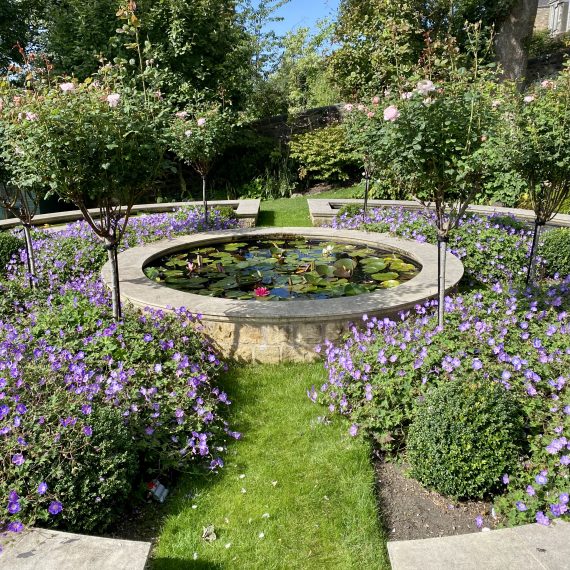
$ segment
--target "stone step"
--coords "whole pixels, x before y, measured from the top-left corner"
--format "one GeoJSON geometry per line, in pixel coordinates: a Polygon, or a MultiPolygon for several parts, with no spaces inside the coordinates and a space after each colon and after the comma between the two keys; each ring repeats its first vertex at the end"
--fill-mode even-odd
{"type": "Polygon", "coordinates": [[[0,536],[0,544],[4,550],[0,554],[0,568],[10,570],[144,570],[151,547],[151,543],[89,536],[36,528],[29,528],[18,534],[10,533],[0,536]]]}
{"type": "Polygon", "coordinates": [[[548,527],[536,524],[492,531],[430,539],[388,542],[388,550],[393,570],[568,570],[570,566],[570,523],[557,520],[548,527]]]}

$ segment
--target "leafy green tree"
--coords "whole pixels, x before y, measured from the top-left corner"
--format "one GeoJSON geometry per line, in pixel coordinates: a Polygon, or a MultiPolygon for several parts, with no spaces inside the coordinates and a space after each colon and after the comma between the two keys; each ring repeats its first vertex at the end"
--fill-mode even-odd
{"type": "Polygon", "coordinates": [[[332,70],[344,97],[350,101],[382,91],[386,85],[397,82],[399,72],[404,78],[421,59],[425,44],[426,33],[433,42],[455,36],[462,51],[469,51],[469,41],[464,22],[473,23],[481,22],[482,29],[490,30],[501,25],[513,8],[513,0],[341,0],[338,19],[335,28],[335,40],[340,46],[331,56],[332,70]]]}
{"type": "Polygon", "coordinates": [[[132,208],[140,196],[149,190],[160,175],[164,164],[165,141],[162,136],[165,108],[158,99],[145,97],[141,92],[120,84],[114,79],[99,86],[94,82],[79,84],[68,81],[55,86],[48,86],[20,94],[21,114],[13,115],[7,129],[8,152],[12,157],[12,183],[19,187],[25,187],[39,179],[54,193],[77,206],[96,235],[104,242],[113,272],[112,295],[114,318],[119,319],[121,315],[117,250],[126,229],[132,208]],[[99,210],[99,216],[94,216],[88,209],[88,201],[94,201],[99,210]]]}
{"type": "Polygon", "coordinates": [[[385,165],[384,173],[404,185],[407,191],[426,207],[434,206],[439,250],[439,324],[443,327],[444,311],[446,246],[450,233],[458,224],[472,200],[481,192],[485,178],[487,149],[493,143],[500,115],[493,103],[501,86],[497,84],[495,70],[479,66],[476,32],[474,38],[475,45],[469,67],[464,65],[456,50],[450,44],[447,59],[443,60],[437,51],[428,50],[425,55],[425,70],[440,78],[435,82],[428,76],[411,77],[407,89],[393,93],[386,99],[384,111],[369,118],[376,123],[376,144],[374,150],[375,164],[385,165]],[[445,77],[439,66],[445,65],[445,77]]]}
{"type": "Polygon", "coordinates": [[[527,284],[533,278],[537,248],[541,230],[544,226],[560,209],[565,200],[570,196],[570,64],[567,63],[564,69],[554,81],[546,80],[529,92],[517,95],[514,112],[509,115],[514,118],[511,131],[506,134],[505,146],[509,146],[514,168],[518,171],[527,184],[528,192],[535,214],[535,228],[530,263],[527,276],[527,284]]]}
{"type": "Polygon", "coordinates": [[[231,114],[220,107],[202,104],[177,112],[171,122],[169,132],[170,149],[175,153],[177,157],[193,168],[202,177],[202,188],[205,226],[208,227],[207,181],[207,177],[215,161],[229,144],[233,123],[231,114]]]}

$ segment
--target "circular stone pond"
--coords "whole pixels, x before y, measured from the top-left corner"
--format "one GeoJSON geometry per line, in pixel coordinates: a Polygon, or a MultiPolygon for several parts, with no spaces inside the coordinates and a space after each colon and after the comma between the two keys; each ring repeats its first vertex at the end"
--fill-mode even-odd
{"type": "MultiPolygon", "coordinates": [[[[259,228],[201,233],[129,249],[119,255],[122,300],[138,306],[165,309],[182,306],[201,316],[204,330],[225,357],[246,361],[271,362],[312,360],[316,358],[315,347],[326,339],[336,340],[352,322],[360,322],[364,314],[371,316],[391,316],[437,295],[437,247],[383,234],[326,228],[259,228]],[[272,275],[262,266],[260,258],[265,258],[277,271],[272,275]],[[245,277],[236,277],[237,269],[245,270],[245,277]],[[204,273],[198,276],[197,269],[201,263],[204,273]],[[226,296],[229,290],[231,298],[219,298],[210,295],[226,296]],[[292,249],[285,249],[286,242],[292,242],[292,249]],[[254,249],[250,251],[243,244],[252,244],[254,249]]],[[[446,290],[455,287],[463,275],[463,266],[457,258],[448,254],[446,290]]],[[[110,267],[103,267],[103,278],[108,285],[111,281],[110,267]]]]}

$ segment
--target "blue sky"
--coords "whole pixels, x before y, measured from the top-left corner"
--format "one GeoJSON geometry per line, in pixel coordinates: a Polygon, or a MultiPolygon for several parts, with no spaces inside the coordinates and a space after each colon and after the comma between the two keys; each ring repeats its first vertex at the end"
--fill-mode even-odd
{"type": "Polygon", "coordinates": [[[301,27],[307,27],[314,29],[317,21],[333,14],[335,14],[339,4],[339,0],[292,0],[274,14],[284,18],[283,22],[272,23],[272,27],[278,35],[282,35],[291,30],[301,27]]]}

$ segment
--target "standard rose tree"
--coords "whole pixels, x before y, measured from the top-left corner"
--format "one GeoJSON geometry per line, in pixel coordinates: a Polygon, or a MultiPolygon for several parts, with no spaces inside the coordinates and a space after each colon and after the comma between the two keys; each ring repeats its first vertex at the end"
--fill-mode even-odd
{"type": "MultiPolygon", "coordinates": [[[[104,242],[113,271],[112,297],[114,318],[118,319],[121,315],[117,255],[118,248],[128,223],[132,208],[138,199],[151,189],[163,170],[166,145],[161,134],[165,131],[161,124],[166,111],[159,100],[115,83],[112,89],[94,82],[76,85],[70,81],[51,87],[47,87],[21,95],[22,113],[30,113],[35,117],[33,121],[14,121],[10,127],[11,145],[17,149],[18,171],[23,178],[32,173],[53,193],[77,206],[96,235],[104,242]],[[89,210],[91,203],[99,209],[97,215],[92,214],[89,210]]],[[[20,180],[17,175],[13,182],[18,185],[20,180]]]]}
{"type": "Polygon", "coordinates": [[[232,127],[231,115],[217,106],[201,106],[176,112],[171,122],[169,132],[169,141],[171,150],[176,154],[178,158],[190,166],[201,176],[204,213],[204,226],[208,227],[207,177],[215,161],[229,144],[232,127]]]}

